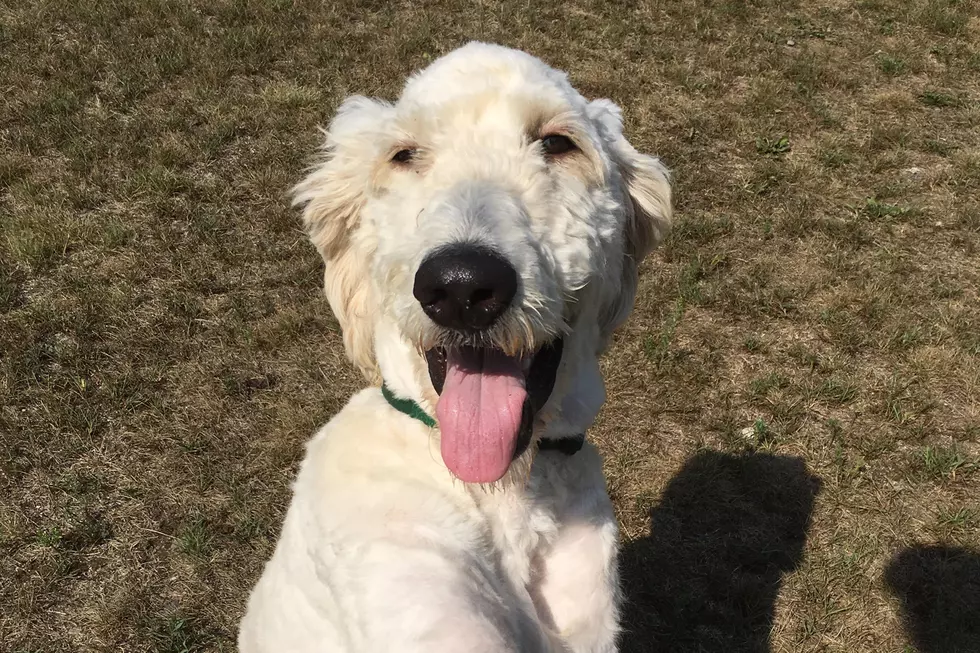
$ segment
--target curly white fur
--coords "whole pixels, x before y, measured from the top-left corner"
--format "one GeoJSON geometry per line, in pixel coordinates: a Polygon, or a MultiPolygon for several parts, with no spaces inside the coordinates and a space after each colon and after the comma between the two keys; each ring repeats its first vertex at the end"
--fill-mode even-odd
{"type": "MultiPolygon", "coordinates": [[[[437,401],[421,351],[453,339],[429,320],[411,294],[414,275],[426,255],[451,242],[480,243],[502,254],[518,271],[521,285],[512,306],[484,338],[509,353],[528,352],[561,335],[565,347],[553,394],[535,419],[534,437],[561,438],[586,431],[606,398],[597,360],[613,330],[627,318],[635,297],[637,265],[669,229],[671,195],[667,172],[656,158],[640,154],[624,139],[619,109],[608,100],[586,101],[559,72],[523,52],[471,42],[410,79],[396,105],[354,96],[343,103],[327,132],[323,160],[294,191],[311,238],[325,261],[325,291],[342,327],[348,355],[372,384],[383,379],[396,395],[414,400],[432,415],[437,401]],[[546,157],[538,139],[556,133],[571,137],[578,149],[560,157],[546,157]],[[392,162],[392,155],[406,148],[416,152],[409,162],[392,162]]],[[[615,652],[618,627],[617,530],[596,450],[589,445],[573,456],[530,448],[493,488],[455,481],[439,456],[439,432],[389,407],[376,387],[361,392],[311,440],[277,547],[250,599],[239,637],[243,653],[295,651],[434,653],[615,652]]]]}

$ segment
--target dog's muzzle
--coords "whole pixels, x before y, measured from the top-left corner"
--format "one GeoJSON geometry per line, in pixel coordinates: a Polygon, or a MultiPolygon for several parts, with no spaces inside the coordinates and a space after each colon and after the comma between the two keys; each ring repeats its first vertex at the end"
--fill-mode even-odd
{"type": "Polygon", "coordinates": [[[440,397],[436,407],[443,460],[455,475],[465,482],[492,483],[503,477],[513,460],[523,454],[531,442],[535,417],[551,395],[561,359],[562,340],[555,340],[532,352],[508,354],[493,344],[493,327],[512,306],[519,289],[519,277],[515,268],[500,254],[480,245],[458,244],[440,249],[426,258],[416,273],[413,293],[428,317],[447,332],[446,341],[454,345],[430,347],[425,353],[430,379],[440,397]]]}

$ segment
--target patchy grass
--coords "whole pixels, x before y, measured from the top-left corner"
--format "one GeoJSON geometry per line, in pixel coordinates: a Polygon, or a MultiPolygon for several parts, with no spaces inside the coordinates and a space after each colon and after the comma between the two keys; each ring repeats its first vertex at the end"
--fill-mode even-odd
{"type": "Polygon", "coordinates": [[[875,198],[867,198],[865,202],[864,211],[867,216],[873,219],[890,218],[903,216],[909,212],[909,208],[886,203],[875,198]]]}
{"type": "Polygon", "coordinates": [[[150,639],[155,646],[155,650],[159,653],[197,653],[203,651],[210,650],[213,639],[212,635],[193,620],[181,615],[172,615],[157,622],[151,630],[150,639]]]}
{"type": "Polygon", "coordinates": [[[788,153],[791,149],[790,143],[787,136],[779,136],[775,137],[763,136],[756,139],[756,149],[758,153],[768,156],[778,156],[788,153]]]}
{"type": "Polygon", "coordinates": [[[214,539],[210,526],[206,520],[199,516],[195,516],[183,529],[178,538],[179,547],[182,552],[190,556],[203,559],[206,558],[212,547],[214,539]]]}
{"type": "Polygon", "coordinates": [[[59,528],[55,527],[40,530],[37,534],[36,539],[37,544],[43,547],[55,547],[62,541],[62,535],[59,528]]]}
{"type": "Polygon", "coordinates": [[[891,56],[884,55],[879,57],[878,62],[880,70],[885,74],[891,76],[895,76],[903,74],[907,69],[907,65],[905,61],[900,58],[891,56]]]}
{"type": "Polygon", "coordinates": [[[684,314],[685,304],[683,297],[679,297],[675,302],[672,311],[668,314],[659,330],[654,334],[647,334],[644,339],[644,347],[647,358],[659,366],[664,365],[669,359],[676,329],[684,314]]]}
{"type": "Polygon", "coordinates": [[[951,107],[959,104],[959,100],[954,94],[933,90],[927,90],[922,92],[919,96],[920,101],[927,106],[936,107],[951,107]]]}
{"type": "Polygon", "coordinates": [[[926,475],[934,479],[951,480],[955,479],[958,473],[962,475],[975,471],[978,465],[978,460],[969,459],[955,447],[925,447],[921,453],[921,464],[926,475]]]}
{"type": "Polygon", "coordinates": [[[966,615],[976,615],[980,433],[980,131],[980,8],[964,0],[761,2],[545,3],[209,2],[54,0],[0,4],[0,421],[0,642],[11,651],[230,651],[247,593],[272,549],[304,441],[362,383],[343,358],[338,329],[320,292],[320,263],[284,199],[321,138],[317,131],[345,95],[356,92],[394,98],[408,73],[473,37],[526,48],[568,71],[579,89],[621,103],[633,144],[661,155],[676,173],[677,227],[645,268],[635,312],[603,362],[610,399],[590,437],[601,447],[624,538],[623,576],[629,600],[623,650],[825,652],[980,650],[966,615]]]}

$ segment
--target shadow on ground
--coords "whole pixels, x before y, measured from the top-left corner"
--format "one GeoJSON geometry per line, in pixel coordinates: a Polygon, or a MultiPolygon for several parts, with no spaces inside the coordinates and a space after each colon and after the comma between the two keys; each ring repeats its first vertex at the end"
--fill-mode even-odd
{"type": "Polygon", "coordinates": [[[918,653],[977,653],[980,649],[980,554],[956,547],[919,545],[902,551],[893,558],[886,568],[884,576],[886,586],[901,602],[903,621],[908,635],[918,653]]]}
{"type": "Polygon", "coordinates": [[[669,483],[659,503],[651,511],[651,536],[626,544],[620,558],[626,598],[622,652],[669,651],[673,653],[768,653],[775,604],[782,576],[799,566],[820,482],[798,458],[760,454],[733,455],[708,451],[695,455],[669,483]]]}

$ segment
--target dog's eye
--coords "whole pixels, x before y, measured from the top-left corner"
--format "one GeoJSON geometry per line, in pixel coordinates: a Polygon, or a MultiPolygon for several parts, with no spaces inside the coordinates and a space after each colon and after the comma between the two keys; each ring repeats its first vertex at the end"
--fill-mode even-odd
{"type": "Polygon", "coordinates": [[[541,139],[542,147],[546,155],[554,156],[563,154],[576,149],[575,143],[569,138],[563,135],[548,135],[541,139]]]}
{"type": "Polygon", "coordinates": [[[394,154],[391,160],[392,162],[404,164],[411,162],[414,158],[417,150],[411,149],[402,149],[394,154]]]}

